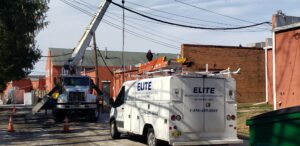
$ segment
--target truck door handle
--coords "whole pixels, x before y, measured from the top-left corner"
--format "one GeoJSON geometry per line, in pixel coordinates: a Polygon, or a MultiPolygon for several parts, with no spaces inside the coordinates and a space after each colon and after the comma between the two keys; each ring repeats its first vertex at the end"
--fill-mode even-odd
{"type": "Polygon", "coordinates": [[[123,107],[120,109],[124,110],[124,107],[123,107]]]}
{"type": "Polygon", "coordinates": [[[139,119],[139,116],[137,116],[137,119],[139,119]]]}
{"type": "Polygon", "coordinates": [[[128,114],[128,118],[131,118],[130,114],[129,116],[128,114]]]}

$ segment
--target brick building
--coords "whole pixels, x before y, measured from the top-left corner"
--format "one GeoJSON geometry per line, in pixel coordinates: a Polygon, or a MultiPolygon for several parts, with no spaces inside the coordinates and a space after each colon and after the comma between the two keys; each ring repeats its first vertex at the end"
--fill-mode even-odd
{"type": "Polygon", "coordinates": [[[13,87],[17,87],[20,90],[24,90],[24,92],[31,92],[33,90],[45,90],[45,78],[46,77],[42,76],[31,75],[23,79],[11,81],[12,82],[7,83],[7,87],[4,91],[4,93],[7,93],[8,90],[13,87]]]}
{"type": "MultiPolygon", "coordinates": [[[[122,64],[121,55],[122,57],[122,51],[99,51],[103,57],[103,60],[99,55],[98,60],[99,84],[99,88],[111,96],[113,95],[113,72],[121,68],[122,64]]],[[[57,56],[55,57],[48,57],[46,65],[46,90],[49,91],[54,87],[55,79],[59,76],[61,72],[65,62],[69,59],[71,55],[72,49],[50,48],[48,52],[48,56],[57,56]],[[69,55],[63,55],[67,53],[69,55]]],[[[133,68],[136,64],[147,62],[146,52],[124,52],[124,65],[129,68],[133,68]]],[[[94,66],[94,51],[90,50],[86,50],[85,53],[83,62],[82,66],[85,71],[81,72],[91,77],[96,84],[95,80],[96,76],[94,66]]],[[[168,58],[176,58],[178,54],[162,53],[157,54],[153,54],[154,58],[162,56],[166,56],[168,58]]]]}
{"type": "MultiPolygon", "coordinates": [[[[272,64],[274,68],[273,72],[269,75],[273,78],[269,82],[271,86],[274,86],[271,94],[274,94],[273,99],[269,99],[274,106],[274,109],[278,109],[295,106],[300,105],[300,82],[299,78],[300,72],[300,57],[299,59],[300,53],[299,49],[300,43],[299,45],[300,35],[300,22],[295,24],[287,25],[283,27],[276,27],[274,30],[274,34],[275,48],[272,53],[276,57],[272,60],[272,64]],[[272,84],[275,83],[275,85],[272,84]]],[[[272,59],[274,58],[269,58],[272,59]]]]}
{"type": "Polygon", "coordinates": [[[181,47],[181,55],[194,63],[190,68],[185,67],[184,70],[191,71],[205,71],[206,65],[207,63],[209,70],[219,71],[226,69],[230,67],[231,70],[237,70],[238,68],[242,68],[240,74],[232,76],[236,79],[237,85],[237,102],[258,102],[265,101],[265,76],[264,51],[262,48],[248,47],[226,46],[204,45],[199,45],[183,44],[181,47]]]}
{"type": "Polygon", "coordinates": [[[15,80],[8,83],[6,88],[4,91],[4,92],[8,97],[9,92],[12,92],[9,94],[13,94],[14,98],[16,104],[23,104],[24,102],[24,94],[28,92],[30,92],[34,90],[37,91],[41,91],[45,90],[45,77],[43,76],[31,75],[27,77],[19,80],[15,80]]]}
{"type": "Polygon", "coordinates": [[[300,51],[298,51],[299,47],[300,29],[300,17],[291,16],[287,16],[280,11],[278,13],[273,15],[272,19],[273,35],[273,42],[272,47],[266,48],[267,50],[266,59],[267,57],[267,85],[268,103],[273,105],[274,109],[280,109],[300,105],[300,97],[299,99],[300,91],[299,92],[300,84],[299,76],[300,72],[300,58],[299,60],[300,51]]]}

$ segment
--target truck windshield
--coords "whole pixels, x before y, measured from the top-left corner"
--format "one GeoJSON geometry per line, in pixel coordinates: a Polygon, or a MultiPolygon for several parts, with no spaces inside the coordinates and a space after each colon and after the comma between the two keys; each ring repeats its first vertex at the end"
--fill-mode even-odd
{"type": "Polygon", "coordinates": [[[63,81],[64,85],[71,86],[88,86],[89,84],[89,78],[77,78],[67,77],[69,78],[64,78],[63,81]]]}

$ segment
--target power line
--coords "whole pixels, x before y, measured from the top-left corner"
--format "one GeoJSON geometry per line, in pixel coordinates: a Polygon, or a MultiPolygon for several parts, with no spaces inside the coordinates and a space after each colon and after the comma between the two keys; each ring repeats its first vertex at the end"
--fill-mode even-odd
{"type": "MultiPolygon", "coordinates": [[[[128,21],[127,19],[127,22],[131,22],[130,23],[135,25],[136,26],[134,27],[139,26],[141,27],[135,29],[140,29],[138,30],[149,32],[149,33],[154,35],[165,38],[166,39],[170,41],[178,43],[178,41],[171,38],[175,38],[179,40],[183,40],[193,43],[197,43],[199,42],[190,41],[192,40],[187,40],[187,39],[172,35],[166,33],[160,32],[154,29],[148,27],[149,28],[145,28],[148,30],[152,30],[151,31],[151,33],[150,32],[150,31],[142,30],[140,28],[144,27],[145,27],[147,26],[144,26],[138,23],[132,22],[134,21],[128,21]],[[153,32],[157,32],[160,34],[155,33],[153,32]]],[[[154,21],[141,19],[133,17],[127,16],[127,18],[129,18],[142,21],[158,24],[162,24],[154,21]]],[[[110,12],[106,12],[116,17],[121,18],[121,16],[119,16],[115,13],[110,12]]],[[[134,26],[127,23],[126,23],[127,25],[132,26],[134,26]]],[[[108,15],[105,15],[110,18],[112,18],[108,15]]],[[[116,20],[115,17],[114,20],[116,20]]],[[[165,25],[167,25],[166,23],[165,25]]],[[[182,43],[181,41],[180,43],[182,43]]]]}
{"type": "Polygon", "coordinates": [[[202,10],[208,12],[221,16],[229,18],[240,21],[249,23],[254,24],[256,24],[256,22],[252,22],[252,21],[245,20],[238,18],[223,14],[215,12],[216,11],[213,11],[200,7],[194,5],[184,2],[183,2],[179,0],[173,0],[175,1],[182,4],[192,7],[202,10]]]}
{"type": "MultiPolygon", "coordinates": [[[[183,43],[178,41],[177,41],[173,39],[170,38],[180,38],[176,36],[167,35],[167,34],[160,35],[149,31],[143,30],[142,29],[137,27],[133,25],[131,25],[127,23],[124,23],[127,25],[131,27],[139,30],[144,32],[158,37],[163,38],[170,41],[177,43],[183,43]],[[162,35],[166,35],[170,37],[169,38],[164,36],[162,35]]],[[[84,4],[82,0],[79,0],[82,2],[80,2],[77,0],[72,0],[75,2],[87,7],[92,10],[98,9],[97,8],[97,7],[89,3],[85,2],[84,1],[84,4]]],[[[158,24],[162,24],[160,23],[149,20],[145,20],[133,17],[127,16],[125,17],[128,18],[132,18],[132,19],[144,21],[158,24]]],[[[105,13],[108,13],[115,16],[120,18],[123,19],[122,16],[117,16],[116,13],[113,13],[108,11],[105,13]]],[[[105,16],[115,20],[120,22],[121,21],[107,15],[105,16]]],[[[139,25],[141,28],[142,26],[138,24],[131,21],[130,23],[137,25],[139,25]]],[[[147,30],[158,31],[150,28],[147,28],[147,30]]],[[[192,41],[191,41],[187,40],[190,42],[197,43],[192,41]]],[[[179,39],[183,40],[185,39],[181,38],[179,39]]],[[[133,3],[128,1],[127,1],[129,3],[133,3]]],[[[159,33],[161,33],[160,31],[159,33]]],[[[127,21],[128,23],[128,20],[127,21]]]]}
{"type": "MultiPolygon", "coordinates": [[[[250,29],[244,28],[244,29],[248,31],[233,31],[231,30],[230,32],[260,32],[265,31],[270,29],[262,28],[255,28],[261,30],[253,30],[253,28],[248,28],[250,29]]],[[[186,16],[175,14],[160,10],[158,10],[146,7],[132,2],[128,2],[142,7],[144,7],[153,10],[155,10],[159,12],[165,13],[176,16],[183,17],[185,18],[186,16]]],[[[158,24],[165,24],[155,21],[150,21],[133,17],[127,16],[127,18],[143,21],[158,24]]],[[[166,19],[180,21],[182,22],[182,20],[173,19],[168,17],[165,17],[149,13],[147,13],[145,14],[147,14],[158,17],[166,19]]],[[[212,21],[208,21],[202,20],[202,21],[207,22],[219,24],[234,26],[239,26],[237,25],[229,24],[217,22],[212,21]]],[[[191,22],[188,22],[184,21],[185,23],[192,24],[200,25],[205,26],[217,27],[218,26],[207,25],[199,24],[191,22]]],[[[94,9],[90,7],[94,7],[95,10],[97,7],[93,5],[86,2],[85,2],[86,4],[84,5],[88,5],[90,9],[94,9]]],[[[201,19],[196,18],[192,17],[186,17],[188,18],[197,20],[201,21],[201,19]]],[[[229,30],[221,31],[223,32],[229,32],[230,29],[229,30]]],[[[221,30],[211,30],[214,31],[219,31],[221,30]]],[[[138,11],[140,10],[135,9],[133,10],[138,11]]],[[[106,12],[111,14],[113,12],[106,12]]],[[[146,13],[145,12],[141,11],[140,12],[146,13]]],[[[130,8],[128,9],[132,9],[134,8],[130,8]]],[[[166,24],[164,25],[168,25],[170,24],[166,24]]],[[[178,26],[176,27],[180,27],[182,26],[178,26]]]]}
{"type": "MultiPolygon", "coordinates": [[[[126,32],[132,35],[142,39],[147,40],[160,45],[167,47],[171,49],[180,50],[177,46],[163,42],[149,37],[144,35],[142,35],[128,29],[125,29],[125,33],[126,32]]],[[[112,27],[116,28],[120,30],[122,30],[121,26],[115,24],[104,19],[103,18],[103,22],[107,24],[112,27]]]]}
{"type": "MultiPolygon", "coordinates": [[[[134,36],[141,38],[145,40],[147,40],[160,45],[165,46],[171,49],[181,50],[177,48],[177,46],[162,42],[163,41],[156,40],[147,36],[139,34],[135,32],[128,29],[125,29],[126,32],[134,36]]],[[[87,11],[83,9],[78,6],[75,5],[70,2],[68,2],[65,0],[60,0],[64,3],[76,9],[77,10],[78,10],[92,17],[94,16],[94,15],[87,11]]],[[[110,26],[116,28],[120,30],[121,30],[123,29],[119,26],[104,19],[102,21],[110,26]]]]}
{"type": "MultiPolygon", "coordinates": [[[[122,82],[124,82],[124,73],[125,69],[124,60],[124,55],[125,41],[125,11],[123,8],[122,11],[123,15],[122,20],[122,72],[123,70],[122,78],[122,82]]],[[[122,0],[122,5],[124,8],[125,1],[126,0],[122,0]]]]}
{"type": "MultiPolygon", "coordinates": [[[[167,14],[174,16],[180,17],[183,18],[187,19],[186,18],[202,22],[211,23],[222,25],[233,26],[238,26],[240,25],[229,24],[220,22],[205,20],[193,17],[187,16],[176,14],[161,10],[150,8],[152,7],[148,7],[132,2],[127,2],[129,3],[133,5],[134,5],[148,9],[159,12],[167,14]]],[[[260,28],[256,28],[259,29],[268,30],[270,29],[260,28]]]]}
{"type": "MultiPolygon", "coordinates": [[[[214,31],[231,32],[265,32],[261,30],[257,30],[245,29],[244,31],[238,30],[211,30],[209,31],[214,31]]],[[[185,40],[189,42],[198,43],[196,42],[195,42],[181,38],[176,36],[172,36],[167,34],[163,34],[164,33],[158,32],[160,33],[164,35],[169,36],[167,37],[163,36],[159,36],[165,38],[167,40],[178,43],[179,42],[173,39],[169,39],[174,37],[181,40],[185,40]],[[169,37],[171,38],[167,38],[169,37]]],[[[141,30],[141,29],[127,23],[125,24],[128,25],[136,29],[149,33],[153,35],[157,36],[160,34],[156,34],[145,30],[141,30]]],[[[108,12],[110,14],[117,17],[121,18],[122,17],[118,16],[114,13],[108,12]]],[[[156,24],[160,22],[153,21],[149,21],[145,20],[148,22],[151,22],[156,24]]],[[[105,16],[113,19],[117,21],[121,21],[119,20],[117,20],[108,15],[105,16]]],[[[144,27],[139,24],[135,23],[131,21],[130,23],[141,26],[142,27],[144,27]]],[[[147,30],[158,31],[150,28],[147,28],[147,30]]],[[[142,19],[137,19],[140,20],[144,20],[142,19]]],[[[167,25],[169,24],[165,24],[163,25],[167,25]]],[[[162,24],[164,23],[159,23],[162,24]]],[[[174,26],[177,27],[179,26],[174,26]]],[[[181,41],[180,43],[182,43],[181,41]]]]}
{"type": "Polygon", "coordinates": [[[102,54],[99,49],[98,47],[97,51],[99,56],[101,57],[104,64],[111,74],[113,75],[113,73],[109,67],[108,66],[105,60],[102,55],[102,54]]]}
{"type": "MultiPolygon", "coordinates": [[[[212,23],[224,25],[233,26],[240,26],[238,25],[228,24],[219,22],[204,20],[197,18],[186,16],[175,14],[168,12],[151,8],[141,5],[131,2],[127,2],[134,5],[146,8],[152,10],[171,15],[179,17],[193,19],[199,21],[208,23],[212,23]]],[[[184,22],[186,24],[192,24],[202,26],[207,26],[213,28],[217,28],[220,26],[209,25],[205,24],[201,24],[187,21],[184,21],[167,17],[162,16],[150,13],[147,13],[133,8],[127,7],[129,9],[136,11],[142,12],[142,13],[165,19],[176,21],[184,22]]],[[[139,20],[152,23],[160,23],[156,21],[149,21],[132,17],[128,16],[127,17],[132,19],[139,20]]],[[[239,31],[242,32],[261,32],[257,30],[252,30],[255,28],[243,28],[246,30],[250,30],[248,31],[239,31]]],[[[92,9],[91,7],[97,8],[97,7],[93,5],[86,2],[85,2],[86,4],[84,5],[88,5],[88,8],[92,9]]],[[[261,28],[257,27],[254,29],[259,29],[262,31],[266,31],[270,29],[265,28],[261,28]]],[[[160,24],[164,24],[165,23],[161,23],[161,21],[160,24]]],[[[179,27],[183,27],[181,26],[176,26],[179,27]]],[[[165,25],[169,25],[171,24],[167,24],[165,25]]],[[[227,29],[226,33],[228,31],[227,29]]],[[[108,13],[110,13],[109,11],[108,13]]],[[[230,28],[229,30],[231,30],[230,28]]]]}
{"type": "MultiPolygon", "coordinates": [[[[154,33],[153,33],[149,31],[147,31],[133,25],[126,23],[125,22],[126,25],[136,29],[144,32],[148,34],[152,34],[151,35],[166,39],[167,40],[177,43],[181,43],[180,44],[183,42],[179,42],[175,40],[167,38],[167,37],[154,33]]],[[[107,17],[120,22],[121,21],[117,19],[110,16],[106,15],[107,17]]]]}
{"type": "Polygon", "coordinates": [[[224,28],[218,27],[207,27],[195,26],[180,24],[167,21],[166,21],[152,17],[146,15],[135,11],[116,3],[110,0],[107,1],[109,1],[113,4],[119,7],[128,11],[136,14],[141,16],[152,20],[155,21],[176,26],[178,26],[188,28],[198,29],[215,30],[231,30],[247,28],[253,27],[265,24],[269,24],[271,22],[263,22],[250,25],[245,26],[233,27],[224,28]]]}

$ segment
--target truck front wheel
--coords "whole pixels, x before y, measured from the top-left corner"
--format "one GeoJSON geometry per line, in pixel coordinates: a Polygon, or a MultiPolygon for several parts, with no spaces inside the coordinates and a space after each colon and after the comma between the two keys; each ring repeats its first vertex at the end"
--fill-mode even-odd
{"type": "Polygon", "coordinates": [[[88,113],[88,116],[91,121],[96,122],[98,121],[100,114],[100,108],[96,108],[94,109],[90,109],[88,113]]]}
{"type": "Polygon", "coordinates": [[[58,122],[63,122],[64,118],[65,120],[66,112],[63,110],[57,109],[53,109],[52,111],[54,118],[55,121],[58,122]]]}
{"type": "Polygon", "coordinates": [[[111,136],[113,139],[117,139],[120,138],[120,134],[117,129],[116,125],[115,120],[114,120],[110,122],[110,130],[111,136]]]}
{"type": "Polygon", "coordinates": [[[155,134],[153,128],[149,128],[147,134],[147,145],[150,146],[157,146],[158,145],[158,141],[155,136],[155,134]]]}

